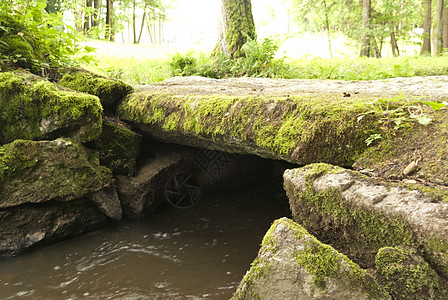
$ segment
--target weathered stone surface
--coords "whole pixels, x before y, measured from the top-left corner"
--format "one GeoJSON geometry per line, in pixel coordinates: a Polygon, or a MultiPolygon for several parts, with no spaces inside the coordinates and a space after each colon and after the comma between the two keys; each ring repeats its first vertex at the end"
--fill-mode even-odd
{"type": "Polygon", "coordinates": [[[100,161],[101,164],[111,169],[114,174],[122,174],[130,176],[135,174],[137,166],[137,159],[140,152],[141,135],[134,132],[115,122],[104,120],[103,125],[103,131],[99,137],[95,140],[95,144],[98,148],[100,161]]]}
{"type": "Polygon", "coordinates": [[[166,182],[171,174],[175,173],[177,170],[182,169],[181,165],[182,159],[191,154],[183,150],[176,151],[176,148],[169,149],[160,145],[154,145],[151,149],[152,157],[148,158],[140,167],[135,176],[131,177],[120,175],[117,176],[117,188],[123,211],[123,217],[130,219],[140,219],[149,208],[157,201],[165,201],[163,192],[164,192],[166,182]]]}
{"type": "Polygon", "coordinates": [[[42,204],[36,204],[32,205],[28,204],[6,209],[0,209],[0,256],[8,256],[17,254],[31,247],[65,239],[70,237],[99,228],[105,224],[105,217],[91,202],[86,199],[79,199],[74,201],[64,202],[57,202],[53,201],[42,204]]]}
{"type": "Polygon", "coordinates": [[[346,254],[363,267],[374,267],[374,256],[381,247],[405,246],[422,248],[425,260],[441,275],[448,279],[448,203],[444,202],[439,203],[435,202],[431,194],[427,194],[414,190],[410,190],[400,187],[382,185],[355,171],[345,169],[324,164],[314,164],[299,169],[287,170],[284,174],[284,185],[288,195],[294,219],[322,241],[329,244],[346,254]]]}
{"type": "Polygon", "coordinates": [[[357,265],[331,247],[320,242],[302,227],[291,220],[284,218],[275,221],[265,236],[257,258],[253,262],[251,268],[244,277],[232,299],[294,299],[299,300],[322,299],[390,299],[389,295],[378,285],[374,278],[369,275],[357,265]]]}
{"type": "Polygon", "coordinates": [[[106,77],[95,74],[83,69],[78,69],[72,68],[67,70],[60,82],[63,85],[74,90],[90,94],[99,97],[104,108],[108,112],[114,111],[117,103],[119,101],[128,93],[132,91],[132,87],[119,80],[106,78],[106,77]]]}
{"type": "Polygon", "coordinates": [[[92,140],[100,134],[102,126],[102,120],[101,115],[102,109],[99,99],[94,96],[63,89],[47,81],[35,79],[39,76],[24,72],[15,73],[5,72],[0,74],[0,144],[8,143],[18,139],[51,139],[59,137],[70,137],[79,139],[84,142],[92,140]]]}
{"type": "Polygon", "coordinates": [[[415,105],[419,100],[404,97],[391,99],[399,94],[400,89],[407,95],[434,95],[435,99],[446,99],[448,83],[447,77],[442,76],[429,79],[423,78],[365,82],[321,81],[305,80],[284,80],[245,78],[218,80],[195,77],[189,78],[174,78],[158,84],[142,87],[126,97],[117,110],[121,118],[130,122],[142,132],[164,141],[234,153],[254,154],[266,158],[280,159],[303,165],[315,162],[324,162],[350,167],[367,148],[366,139],[382,132],[384,124],[377,121],[385,119],[383,110],[392,110],[398,106],[415,105]],[[379,103],[379,97],[391,97],[379,103]]]}
{"type": "Polygon", "coordinates": [[[448,109],[444,108],[431,115],[433,122],[429,126],[416,127],[402,133],[398,132],[389,139],[381,139],[378,144],[368,149],[357,161],[353,166],[355,169],[372,176],[398,180],[402,179],[429,182],[438,185],[444,185],[445,200],[448,202],[448,109]],[[410,163],[418,161],[418,166],[414,171],[407,175],[403,175],[403,171],[410,163]]]}
{"type": "Polygon", "coordinates": [[[377,269],[377,273],[381,283],[393,297],[393,299],[401,299],[405,300],[410,299],[420,300],[435,299],[445,299],[448,294],[448,286],[446,280],[441,279],[422,257],[418,255],[414,249],[408,249],[397,247],[386,247],[379,250],[376,256],[375,264],[377,269]]]}
{"type": "Polygon", "coordinates": [[[122,218],[122,210],[120,201],[117,192],[115,184],[110,184],[99,191],[88,194],[87,197],[89,200],[96,204],[100,211],[104,213],[108,217],[115,221],[120,221],[122,218]]]}
{"type": "Polygon", "coordinates": [[[110,170],[99,165],[99,161],[96,152],[85,148],[77,142],[67,139],[59,139],[52,141],[34,141],[18,140],[0,147],[0,208],[12,207],[27,203],[37,203],[51,200],[66,201],[80,198],[89,193],[100,190],[111,183],[113,179],[110,170]]]}

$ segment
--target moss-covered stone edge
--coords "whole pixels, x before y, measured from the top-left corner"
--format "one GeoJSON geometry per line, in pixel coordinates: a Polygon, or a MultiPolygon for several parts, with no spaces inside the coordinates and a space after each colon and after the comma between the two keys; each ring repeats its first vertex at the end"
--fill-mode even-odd
{"type": "Polygon", "coordinates": [[[10,72],[1,72],[0,77],[0,124],[2,129],[0,133],[0,143],[7,143],[17,139],[39,139],[56,130],[66,136],[75,135],[83,142],[92,140],[98,136],[102,129],[102,108],[98,98],[94,96],[77,92],[58,89],[54,84],[46,81],[34,81],[10,72]]]}
{"type": "Polygon", "coordinates": [[[368,210],[363,207],[348,206],[342,198],[340,189],[331,188],[317,193],[312,185],[312,181],[328,173],[352,172],[356,176],[367,177],[353,171],[323,163],[319,163],[292,170],[292,172],[305,172],[306,187],[304,191],[298,192],[292,183],[284,181],[285,189],[290,200],[293,216],[308,230],[319,237],[320,225],[307,218],[307,213],[311,211],[318,214],[328,222],[333,224],[333,236],[345,236],[351,241],[346,244],[335,243],[331,245],[346,254],[359,263],[354,257],[363,257],[365,263],[370,267],[374,267],[374,256],[382,247],[394,247],[398,246],[412,248],[418,250],[437,272],[444,277],[448,279],[448,243],[433,236],[419,236],[414,233],[409,223],[400,216],[368,210]],[[301,209],[295,210],[294,205],[300,205],[301,209]],[[354,248],[343,249],[348,244],[354,248]],[[356,235],[352,233],[354,227],[356,235]],[[368,253],[367,257],[361,253],[368,253]]]}
{"type": "Polygon", "coordinates": [[[442,287],[443,283],[434,270],[416,253],[415,249],[399,247],[384,247],[379,250],[375,259],[375,266],[381,282],[387,291],[396,299],[408,299],[425,300],[432,295],[437,299],[441,299],[446,295],[448,287],[442,287]]]}
{"type": "Polygon", "coordinates": [[[315,162],[325,162],[349,167],[367,147],[365,140],[374,133],[381,132],[381,125],[378,121],[380,115],[368,114],[360,120],[359,116],[371,110],[368,103],[374,99],[365,99],[365,105],[359,101],[332,94],[316,95],[298,95],[285,97],[258,95],[233,96],[227,95],[176,95],[160,92],[136,91],[122,102],[118,109],[118,115],[127,120],[159,129],[167,133],[180,131],[206,139],[218,141],[228,135],[271,152],[283,159],[301,164],[307,164],[315,162]]]}

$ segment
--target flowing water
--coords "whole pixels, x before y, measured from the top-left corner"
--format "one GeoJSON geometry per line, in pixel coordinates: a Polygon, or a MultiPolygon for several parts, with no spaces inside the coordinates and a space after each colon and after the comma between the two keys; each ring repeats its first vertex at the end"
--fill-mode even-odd
{"type": "Polygon", "coordinates": [[[121,222],[117,225],[69,240],[29,252],[17,257],[0,259],[0,299],[200,299],[229,299],[232,295],[257,253],[262,238],[274,219],[289,215],[288,204],[280,183],[263,182],[252,186],[205,195],[195,207],[185,210],[170,208],[164,209],[146,220],[138,222],[121,222]]]}

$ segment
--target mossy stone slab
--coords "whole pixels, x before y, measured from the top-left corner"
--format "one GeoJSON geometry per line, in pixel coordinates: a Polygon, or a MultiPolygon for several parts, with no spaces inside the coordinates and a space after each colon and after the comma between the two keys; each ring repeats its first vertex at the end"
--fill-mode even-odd
{"type": "Polygon", "coordinates": [[[261,248],[249,271],[245,275],[232,299],[295,299],[299,300],[316,299],[391,299],[383,288],[379,286],[375,279],[345,256],[331,247],[320,242],[300,225],[287,218],[283,218],[275,221],[264,237],[261,248]]]}
{"type": "Polygon", "coordinates": [[[53,141],[40,141],[18,140],[0,147],[0,208],[14,207],[27,203],[38,203],[52,200],[67,201],[80,198],[89,193],[98,191],[111,184],[113,180],[111,171],[105,167],[99,165],[98,155],[95,151],[84,148],[80,143],[67,139],[61,138],[53,141]]]}
{"type": "Polygon", "coordinates": [[[90,141],[97,137],[102,129],[102,109],[99,99],[94,96],[64,89],[37,76],[27,72],[23,71],[17,73],[9,72],[0,73],[0,144],[8,143],[18,139],[51,139],[59,137],[70,137],[78,139],[83,142],[90,141]]]}

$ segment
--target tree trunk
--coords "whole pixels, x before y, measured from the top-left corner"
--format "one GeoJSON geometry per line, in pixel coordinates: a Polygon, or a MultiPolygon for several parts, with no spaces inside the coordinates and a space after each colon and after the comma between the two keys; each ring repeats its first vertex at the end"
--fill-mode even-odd
{"type": "Polygon", "coordinates": [[[81,4],[79,4],[77,8],[77,12],[76,23],[77,32],[81,33],[83,30],[82,23],[83,25],[83,12],[81,4]]]}
{"type": "Polygon", "coordinates": [[[94,10],[92,17],[92,27],[97,27],[98,25],[98,21],[100,5],[100,0],[93,0],[93,4],[94,10]]]}
{"type": "Polygon", "coordinates": [[[370,55],[370,30],[371,4],[371,0],[362,0],[362,26],[363,32],[361,38],[361,44],[360,57],[369,57],[370,55]]]}
{"type": "Polygon", "coordinates": [[[437,0],[436,10],[435,12],[434,19],[434,23],[432,39],[432,55],[435,56],[439,55],[443,50],[442,39],[442,21],[444,4],[444,0],[437,0]]]}
{"type": "Polygon", "coordinates": [[[423,0],[424,13],[423,28],[423,41],[420,54],[423,54],[427,53],[431,53],[431,39],[430,41],[431,33],[431,4],[432,0],[423,0]]]}
{"type": "Polygon", "coordinates": [[[133,0],[133,7],[132,20],[133,36],[133,43],[135,44],[137,43],[136,28],[136,2],[137,1],[133,0]]]}
{"type": "Polygon", "coordinates": [[[443,13],[443,27],[442,32],[443,48],[446,49],[448,48],[448,8],[444,8],[443,13]]]}
{"type": "Polygon", "coordinates": [[[217,44],[214,51],[214,55],[224,54],[226,57],[235,58],[242,56],[241,49],[248,39],[256,39],[256,34],[254,21],[252,13],[251,0],[220,0],[220,8],[221,10],[219,26],[219,35],[217,44]]]}
{"type": "Polygon", "coordinates": [[[106,20],[106,39],[107,39],[113,42],[115,39],[114,35],[115,35],[114,29],[113,14],[113,0],[107,0],[106,20]]]}
{"type": "Polygon", "coordinates": [[[93,2],[93,0],[86,0],[86,9],[84,19],[85,20],[84,25],[84,33],[87,34],[88,34],[88,32],[91,28],[91,24],[92,16],[89,10],[92,8],[93,2]]]}
{"type": "Polygon", "coordinates": [[[144,29],[144,25],[146,17],[146,13],[147,5],[145,2],[144,12],[142,18],[142,22],[141,24],[139,36],[137,42],[139,44],[141,40],[142,34],[144,29]]]}
{"type": "MultiPolygon", "coordinates": [[[[328,11],[327,7],[326,0],[324,0],[325,16],[325,21],[327,33],[328,47],[331,59],[332,58],[333,58],[332,52],[331,39],[330,25],[328,11]]],[[[288,20],[288,27],[289,25],[289,18],[288,20]]],[[[289,14],[289,9],[288,12],[289,14]]]]}
{"type": "Polygon", "coordinates": [[[390,38],[390,42],[393,56],[396,57],[400,55],[398,46],[395,35],[394,26],[392,26],[391,29],[390,38]]]}

